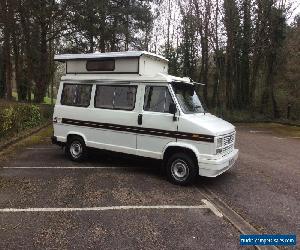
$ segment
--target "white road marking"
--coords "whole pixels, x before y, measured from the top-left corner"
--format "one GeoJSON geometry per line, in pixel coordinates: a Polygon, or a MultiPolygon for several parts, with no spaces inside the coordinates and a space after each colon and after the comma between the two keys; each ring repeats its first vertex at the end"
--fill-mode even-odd
{"type": "Polygon", "coordinates": [[[205,199],[200,200],[208,207],[206,208],[208,208],[218,217],[222,218],[223,216],[223,214],[209,201],[205,199]]]}
{"type": "Polygon", "coordinates": [[[145,167],[88,167],[90,166],[83,167],[77,166],[79,167],[74,166],[66,167],[68,166],[62,167],[56,166],[38,167],[30,167],[32,166],[25,167],[27,166],[21,167],[21,166],[19,167],[1,167],[4,169],[142,169],[145,167]]]}
{"type": "Polygon", "coordinates": [[[25,209],[19,208],[10,208],[0,209],[0,213],[9,213],[28,212],[66,212],[87,211],[101,211],[118,210],[122,210],[143,209],[199,209],[210,208],[206,205],[191,206],[171,205],[159,205],[155,206],[120,206],[98,207],[93,207],[71,208],[23,208],[25,209]]]}
{"type": "Polygon", "coordinates": [[[62,208],[64,207],[58,208],[6,208],[0,209],[0,213],[6,213],[35,212],[77,212],[84,211],[82,212],[95,211],[106,211],[129,210],[148,210],[171,209],[208,209],[212,211],[217,217],[223,217],[223,214],[220,212],[218,210],[212,203],[205,199],[202,199],[203,205],[171,205],[137,206],[118,206],[96,207],[86,207],[76,208],[68,207],[62,208]]]}
{"type": "Polygon", "coordinates": [[[272,131],[261,131],[251,130],[248,132],[253,133],[272,133],[272,131]]]}
{"type": "Polygon", "coordinates": [[[30,147],[25,148],[28,150],[55,150],[59,148],[56,147],[45,147],[41,148],[43,147],[38,148],[30,147]]]}
{"type": "Polygon", "coordinates": [[[274,138],[279,140],[288,139],[300,139],[300,137],[274,137],[274,138]]]}

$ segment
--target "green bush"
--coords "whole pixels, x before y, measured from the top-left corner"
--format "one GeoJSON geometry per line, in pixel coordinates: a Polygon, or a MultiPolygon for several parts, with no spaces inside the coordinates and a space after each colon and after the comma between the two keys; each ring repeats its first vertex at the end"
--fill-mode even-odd
{"type": "Polygon", "coordinates": [[[0,106],[0,137],[4,137],[5,135],[14,134],[26,129],[35,127],[39,125],[46,119],[49,117],[44,117],[39,106],[26,104],[15,103],[13,104],[9,104],[4,106],[0,106]]]}
{"type": "Polygon", "coordinates": [[[53,116],[54,106],[53,106],[46,104],[40,104],[39,106],[42,117],[42,119],[47,120],[51,120],[53,116]]]}

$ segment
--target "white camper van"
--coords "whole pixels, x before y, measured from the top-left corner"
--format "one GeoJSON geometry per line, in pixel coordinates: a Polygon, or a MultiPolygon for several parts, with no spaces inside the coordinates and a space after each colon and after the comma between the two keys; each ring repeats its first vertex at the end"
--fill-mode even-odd
{"type": "Polygon", "coordinates": [[[65,147],[66,154],[72,161],[82,161],[86,155],[87,148],[95,148],[162,160],[169,180],[176,184],[185,185],[191,182],[198,175],[210,177],[218,176],[233,166],[238,156],[238,149],[235,149],[235,127],[229,123],[205,111],[192,83],[189,78],[181,78],[168,75],[168,60],[154,53],[140,52],[126,52],[60,55],[56,56],[54,60],[66,63],[66,75],[62,77],[58,93],[53,117],[54,133],[52,142],[65,147]]]}

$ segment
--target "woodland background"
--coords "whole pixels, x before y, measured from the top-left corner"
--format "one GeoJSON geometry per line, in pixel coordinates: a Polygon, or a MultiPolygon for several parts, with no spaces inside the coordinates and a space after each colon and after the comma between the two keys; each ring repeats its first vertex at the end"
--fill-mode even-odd
{"type": "Polygon", "coordinates": [[[198,91],[210,111],[223,117],[230,116],[237,120],[270,119],[300,120],[300,16],[295,13],[296,4],[285,0],[183,0],[179,1],[163,0],[6,0],[0,0],[0,99],[5,100],[14,100],[31,103],[53,102],[58,81],[62,71],[61,65],[53,62],[54,54],[65,53],[85,53],[136,50],[145,50],[163,55],[170,60],[170,74],[190,77],[195,81],[203,83],[205,87],[199,87],[198,91]]]}

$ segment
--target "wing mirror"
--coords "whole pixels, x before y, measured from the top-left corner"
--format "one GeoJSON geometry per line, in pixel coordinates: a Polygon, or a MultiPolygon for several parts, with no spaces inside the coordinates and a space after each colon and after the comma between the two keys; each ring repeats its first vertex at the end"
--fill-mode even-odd
{"type": "Polygon", "coordinates": [[[177,110],[176,104],[174,103],[170,103],[169,108],[169,113],[174,114],[176,114],[177,110]]]}
{"type": "Polygon", "coordinates": [[[177,114],[177,108],[175,103],[170,103],[169,108],[169,113],[175,115],[173,117],[173,121],[177,121],[176,112],[177,114]]]}

